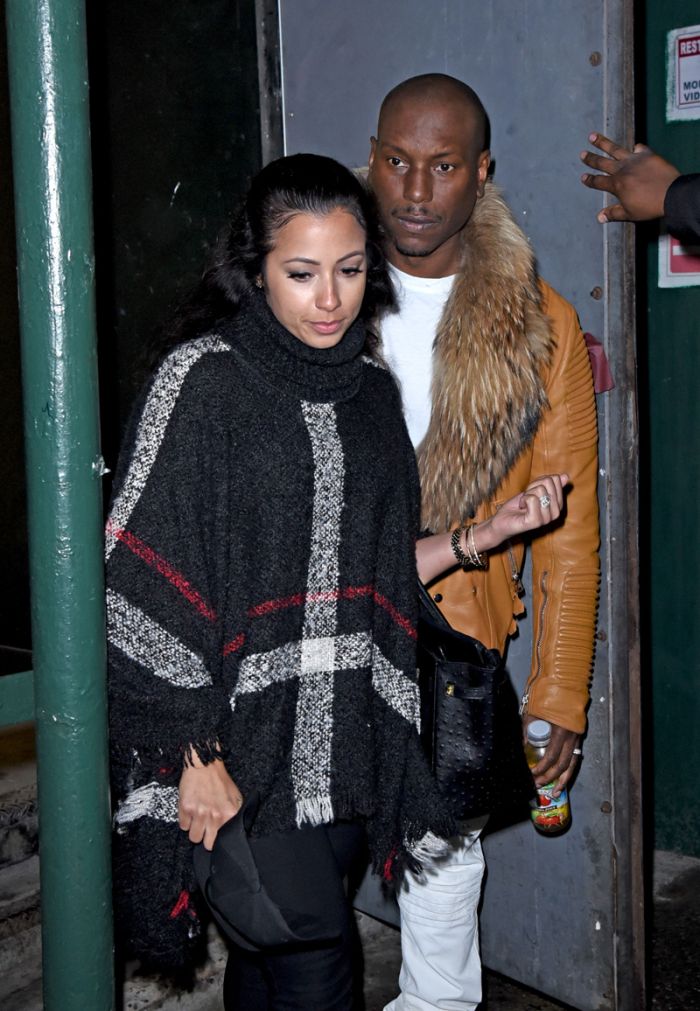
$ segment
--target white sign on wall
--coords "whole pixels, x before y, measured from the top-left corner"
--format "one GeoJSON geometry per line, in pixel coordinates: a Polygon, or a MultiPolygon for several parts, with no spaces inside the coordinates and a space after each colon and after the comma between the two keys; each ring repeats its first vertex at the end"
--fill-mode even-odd
{"type": "Polygon", "coordinates": [[[659,238],[659,275],[658,286],[662,288],[700,286],[700,246],[683,246],[679,240],[668,234],[662,233],[659,238]]]}
{"type": "Polygon", "coordinates": [[[671,30],[667,37],[668,46],[667,53],[667,106],[666,117],[668,121],[679,120],[693,120],[700,119],[700,25],[671,30]]]}

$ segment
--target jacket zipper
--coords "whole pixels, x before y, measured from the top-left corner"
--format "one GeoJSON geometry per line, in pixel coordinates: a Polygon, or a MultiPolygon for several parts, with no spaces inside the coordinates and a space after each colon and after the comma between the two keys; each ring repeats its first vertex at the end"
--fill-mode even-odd
{"type": "Polygon", "coordinates": [[[517,597],[523,597],[525,593],[525,590],[516,564],[511,542],[508,540],[507,547],[511,571],[511,577],[513,585],[513,589],[517,597]]]}
{"type": "Polygon", "coordinates": [[[519,711],[521,716],[526,713],[529,702],[530,691],[532,687],[538,679],[541,673],[541,648],[544,630],[544,619],[548,601],[547,590],[547,582],[548,572],[545,570],[542,574],[540,585],[542,593],[542,601],[540,609],[538,634],[536,646],[536,650],[537,664],[535,674],[528,682],[524,693],[522,697],[519,711]]]}

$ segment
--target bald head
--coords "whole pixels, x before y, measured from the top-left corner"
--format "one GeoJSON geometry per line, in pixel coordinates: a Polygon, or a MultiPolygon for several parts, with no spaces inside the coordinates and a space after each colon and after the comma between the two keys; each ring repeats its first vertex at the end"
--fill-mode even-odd
{"type": "Polygon", "coordinates": [[[447,75],[430,74],[411,78],[393,89],[382,102],[376,138],[371,138],[369,180],[377,199],[386,239],[387,256],[394,265],[407,273],[425,277],[443,277],[458,272],[462,252],[461,234],[472,214],[477,200],[484,194],[490,159],[486,144],[487,119],[482,103],[471,87],[447,75]]]}
{"type": "Polygon", "coordinates": [[[476,92],[467,84],[453,77],[443,74],[432,73],[412,77],[395,86],[385,97],[380,108],[377,135],[381,138],[383,126],[395,111],[413,106],[424,108],[434,106],[449,107],[458,117],[461,113],[470,124],[476,152],[480,152],[488,148],[488,119],[484,106],[476,92]]]}

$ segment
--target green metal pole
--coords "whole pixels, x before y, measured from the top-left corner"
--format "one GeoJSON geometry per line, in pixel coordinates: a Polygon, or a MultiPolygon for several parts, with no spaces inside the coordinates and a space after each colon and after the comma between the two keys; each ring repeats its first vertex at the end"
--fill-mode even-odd
{"type": "Polygon", "coordinates": [[[44,1000],[45,1011],[101,1011],[114,1007],[111,908],[101,495],[95,321],[85,12],[83,0],[6,0],[22,351],[38,765],[44,1000]]]}

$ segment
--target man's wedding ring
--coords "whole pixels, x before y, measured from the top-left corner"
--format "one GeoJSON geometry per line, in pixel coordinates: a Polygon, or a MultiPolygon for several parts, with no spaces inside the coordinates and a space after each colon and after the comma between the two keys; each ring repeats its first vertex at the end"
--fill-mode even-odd
{"type": "Polygon", "coordinates": [[[581,756],[582,754],[582,749],[580,748],[574,748],[572,753],[577,756],[581,756]]]}
{"type": "Polygon", "coordinates": [[[547,494],[541,495],[539,500],[542,508],[546,508],[550,506],[551,502],[551,497],[547,494]]]}

